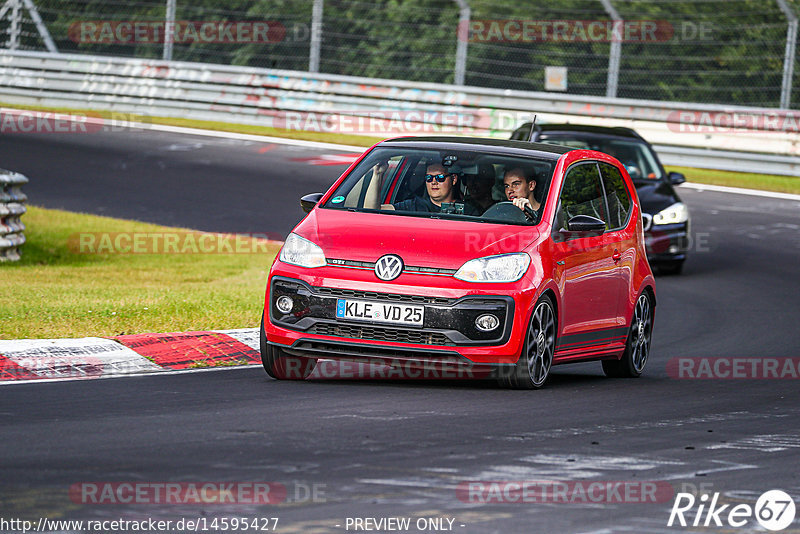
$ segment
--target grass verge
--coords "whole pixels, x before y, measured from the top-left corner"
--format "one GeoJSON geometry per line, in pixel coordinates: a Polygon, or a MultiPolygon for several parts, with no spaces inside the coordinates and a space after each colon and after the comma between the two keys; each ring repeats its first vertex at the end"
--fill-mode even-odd
{"type": "Polygon", "coordinates": [[[667,166],[665,170],[683,173],[686,177],[688,182],[771,191],[796,194],[800,194],[800,178],[794,177],[717,170],[671,166],[667,166]]]}
{"type": "MultiPolygon", "coordinates": [[[[27,226],[21,262],[0,264],[0,339],[80,337],[85,336],[109,336],[136,333],[238,328],[259,326],[267,273],[278,249],[277,244],[240,237],[232,247],[221,246],[219,253],[192,253],[210,249],[210,240],[198,248],[202,233],[132,221],[46,209],[30,206],[23,219],[27,226]],[[95,249],[104,253],[84,253],[79,248],[78,233],[106,233],[179,235],[181,246],[158,253],[106,253],[101,239],[95,239],[95,249]]],[[[120,241],[124,248],[128,241],[120,241]]]]}

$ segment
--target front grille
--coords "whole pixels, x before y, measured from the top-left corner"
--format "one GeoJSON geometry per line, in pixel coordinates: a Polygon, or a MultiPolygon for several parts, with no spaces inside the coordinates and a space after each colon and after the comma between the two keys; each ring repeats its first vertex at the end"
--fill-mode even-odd
{"type": "Polygon", "coordinates": [[[457,299],[411,295],[405,295],[382,293],[368,291],[341,289],[322,287],[314,287],[313,290],[316,294],[327,296],[342,298],[358,298],[392,302],[404,302],[424,304],[429,304],[450,305],[457,299]]]}
{"type": "MultiPolygon", "coordinates": [[[[452,276],[457,273],[457,269],[449,269],[432,267],[416,266],[411,266],[405,265],[403,272],[415,274],[446,276],[452,276]]],[[[369,262],[341,259],[327,258],[328,265],[368,270],[373,270],[375,267],[375,262],[369,262]]]]}
{"type": "Polygon", "coordinates": [[[309,329],[309,333],[321,335],[359,339],[416,344],[448,346],[456,345],[446,336],[440,333],[367,326],[325,323],[319,323],[309,329]]]}

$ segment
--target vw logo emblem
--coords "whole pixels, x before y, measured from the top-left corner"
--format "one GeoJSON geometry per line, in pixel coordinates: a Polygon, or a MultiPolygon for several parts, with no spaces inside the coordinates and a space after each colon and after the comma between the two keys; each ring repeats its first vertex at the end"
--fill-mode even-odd
{"type": "Polygon", "coordinates": [[[391,255],[385,255],[378,259],[375,265],[375,273],[378,278],[385,281],[390,281],[395,279],[402,273],[404,266],[402,259],[398,256],[389,254],[391,255]]]}

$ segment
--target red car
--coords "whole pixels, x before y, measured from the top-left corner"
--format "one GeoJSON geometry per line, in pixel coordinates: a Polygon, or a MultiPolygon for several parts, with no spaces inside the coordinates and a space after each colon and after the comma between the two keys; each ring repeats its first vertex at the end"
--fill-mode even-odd
{"type": "Polygon", "coordinates": [[[545,384],[552,365],[599,359],[607,376],[640,376],[649,356],[655,304],[655,281],[646,257],[640,205],[629,175],[619,161],[603,153],[528,142],[436,137],[391,139],[373,146],[338,179],[327,193],[307,195],[300,202],[308,214],[289,235],[269,274],[261,333],[261,357],[268,375],[278,379],[306,379],[318,359],[356,360],[408,368],[452,366],[486,370],[509,388],[538,388],[545,384]]]}

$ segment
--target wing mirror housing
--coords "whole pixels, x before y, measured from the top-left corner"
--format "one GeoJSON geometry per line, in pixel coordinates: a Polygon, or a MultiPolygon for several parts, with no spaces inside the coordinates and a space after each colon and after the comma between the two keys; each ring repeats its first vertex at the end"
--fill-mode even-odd
{"type": "Polygon", "coordinates": [[[301,207],[305,213],[309,213],[318,203],[324,195],[324,193],[312,193],[301,197],[300,201],[301,207]]]}
{"type": "Polygon", "coordinates": [[[676,172],[670,172],[668,175],[669,180],[672,185],[679,185],[686,182],[686,179],[684,174],[676,172]]]}
{"type": "Polygon", "coordinates": [[[567,224],[567,230],[571,232],[584,232],[601,233],[605,230],[606,226],[605,222],[592,216],[584,215],[577,215],[571,218],[570,218],[567,224]]]}

